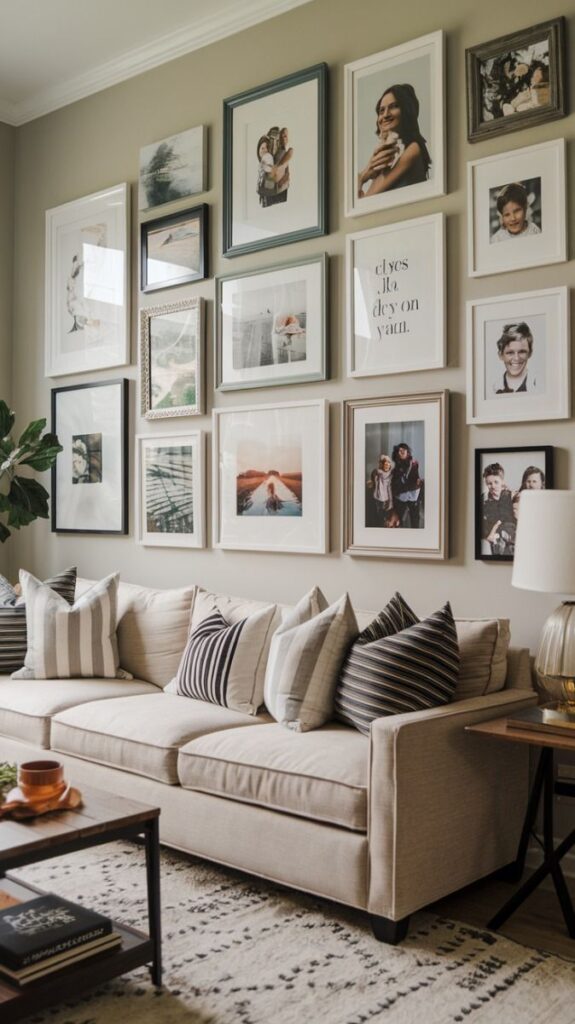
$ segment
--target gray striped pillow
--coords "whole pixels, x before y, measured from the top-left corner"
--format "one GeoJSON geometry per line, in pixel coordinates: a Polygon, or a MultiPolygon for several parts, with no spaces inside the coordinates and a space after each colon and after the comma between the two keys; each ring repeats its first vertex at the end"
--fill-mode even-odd
{"type": "MultiPolygon", "coordinates": [[[[24,665],[27,648],[26,606],[10,582],[0,575],[0,675],[12,673],[24,665]]],[[[45,584],[61,596],[71,605],[74,600],[77,570],[75,566],[45,580],[45,584]]]]}

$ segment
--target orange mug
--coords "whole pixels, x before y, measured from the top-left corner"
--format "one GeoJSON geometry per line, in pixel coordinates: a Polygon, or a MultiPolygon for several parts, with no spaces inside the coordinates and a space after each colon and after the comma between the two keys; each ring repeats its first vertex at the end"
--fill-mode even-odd
{"type": "Polygon", "coordinates": [[[60,797],[67,788],[67,784],[64,780],[64,770],[62,764],[56,761],[48,760],[39,760],[20,764],[18,768],[18,786],[25,800],[36,802],[50,800],[60,797]]]}

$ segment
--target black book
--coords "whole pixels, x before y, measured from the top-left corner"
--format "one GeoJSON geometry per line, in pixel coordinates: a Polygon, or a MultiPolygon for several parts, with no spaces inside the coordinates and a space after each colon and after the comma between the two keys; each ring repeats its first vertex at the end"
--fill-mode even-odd
{"type": "Polygon", "coordinates": [[[16,971],[33,964],[93,941],[111,933],[112,921],[104,916],[54,895],[44,895],[0,911],[0,964],[16,971]]]}

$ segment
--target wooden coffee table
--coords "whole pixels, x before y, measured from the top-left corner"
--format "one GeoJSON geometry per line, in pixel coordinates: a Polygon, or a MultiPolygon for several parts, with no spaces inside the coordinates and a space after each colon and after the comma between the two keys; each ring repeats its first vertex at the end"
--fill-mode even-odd
{"type": "Polygon", "coordinates": [[[5,885],[22,898],[32,898],[41,891],[10,876],[7,872],[32,863],[118,840],[143,837],[145,845],[149,935],[114,921],[114,928],[122,937],[122,946],[79,962],[20,988],[0,979],[0,1020],[6,1024],[62,1001],[64,992],[67,1000],[78,996],[86,990],[148,963],[154,985],[161,986],[161,927],[160,914],[159,809],[95,790],[83,788],[84,805],[76,810],[63,811],[24,821],[0,820],[0,878],[7,877],[5,885]]]}

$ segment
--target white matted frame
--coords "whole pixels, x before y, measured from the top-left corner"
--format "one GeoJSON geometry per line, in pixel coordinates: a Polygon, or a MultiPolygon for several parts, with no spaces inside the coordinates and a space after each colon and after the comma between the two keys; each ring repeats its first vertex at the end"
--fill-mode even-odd
{"type": "Polygon", "coordinates": [[[390,374],[445,367],[445,216],[439,213],[429,216],[387,225],[348,235],[346,241],[347,357],[348,375],[354,377],[390,374]]]}
{"type": "Polygon", "coordinates": [[[468,270],[470,276],[480,276],[565,261],[567,257],[566,231],[565,140],[561,138],[468,162],[468,270]]]}
{"type": "Polygon", "coordinates": [[[569,418],[571,404],[569,316],[569,298],[566,286],[544,290],[473,300],[467,303],[467,423],[520,422],[569,418]]]}
{"type": "Polygon", "coordinates": [[[222,548],[281,552],[326,553],[328,542],[327,487],[328,483],[328,402],[323,399],[295,402],[213,410],[213,482],[214,546],[222,548]]]}
{"type": "Polygon", "coordinates": [[[137,435],[136,506],[137,542],[145,546],[203,548],[205,544],[205,439],[202,431],[175,434],[137,435]]]}
{"type": "Polygon", "coordinates": [[[45,329],[45,374],[50,377],[86,372],[124,365],[129,362],[129,185],[121,184],[46,211],[45,329]]]}
{"type": "Polygon", "coordinates": [[[202,415],[204,406],[203,369],[204,337],[204,311],[203,298],[191,297],[180,301],[159,306],[140,309],[140,361],[141,413],[147,420],[202,415]]]}

